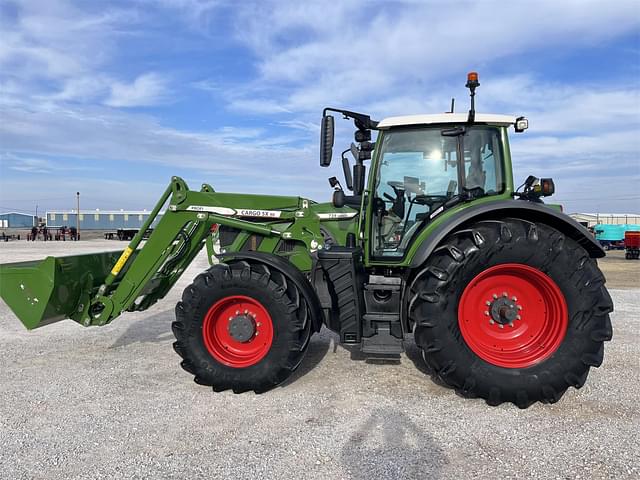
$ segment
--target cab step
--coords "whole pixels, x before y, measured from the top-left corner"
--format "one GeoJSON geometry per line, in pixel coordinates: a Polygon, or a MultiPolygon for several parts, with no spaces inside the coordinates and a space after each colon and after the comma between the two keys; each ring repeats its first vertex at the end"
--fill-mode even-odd
{"type": "Polygon", "coordinates": [[[370,337],[363,337],[361,344],[361,351],[366,354],[395,355],[399,355],[404,352],[404,343],[402,339],[399,339],[392,335],[388,326],[378,326],[376,334],[370,337]]]}

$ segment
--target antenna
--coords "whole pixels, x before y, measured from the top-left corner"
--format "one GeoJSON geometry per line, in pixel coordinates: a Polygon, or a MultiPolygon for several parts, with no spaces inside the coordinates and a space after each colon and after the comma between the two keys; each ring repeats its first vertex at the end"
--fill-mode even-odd
{"type": "Polygon", "coordinates": [[[478,76],[477,72],[469,72],[467,78],[467,82],[465,86],[470,89],[471,105],[468,118],[468,123],[473,123],[475,119],[475,103],[474,99],[475,95],[475,90],[480,84],[478,80],[478,76]]]}
{"type": "Polygon", "coordinates": [[[450,113],[454,113],[455,98],[452,98],[451,101],[451,106],[449,114],[450,113]]]}

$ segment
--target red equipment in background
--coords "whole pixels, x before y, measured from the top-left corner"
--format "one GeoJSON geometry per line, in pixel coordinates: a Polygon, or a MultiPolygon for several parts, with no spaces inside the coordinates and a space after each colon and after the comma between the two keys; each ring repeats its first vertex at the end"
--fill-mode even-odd
{"type": "Polygon", "coordinates": [[[625,231],[624,243],[626,252],[624,257],[627,259],[640,259],[640,231],[625,231]]]}

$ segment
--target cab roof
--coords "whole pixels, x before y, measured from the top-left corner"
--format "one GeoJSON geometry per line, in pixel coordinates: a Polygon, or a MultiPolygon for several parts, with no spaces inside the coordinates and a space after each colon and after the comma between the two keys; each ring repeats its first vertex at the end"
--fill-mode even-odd
{"type": "MultiPolygon", "coordinates": [[[[419,125],[440,124],[457,124],[466,123],[468,119],[468,113],[444,113],[440,114],[429,114],[388,117],[379,122],[377,126],[378,129],[386,129],[397,126],[419,125]]],[[[475,113],[475,123],[485,123],[495,125],[507,126],[515,123],[517,117],[508,115],[475,113]]]]}

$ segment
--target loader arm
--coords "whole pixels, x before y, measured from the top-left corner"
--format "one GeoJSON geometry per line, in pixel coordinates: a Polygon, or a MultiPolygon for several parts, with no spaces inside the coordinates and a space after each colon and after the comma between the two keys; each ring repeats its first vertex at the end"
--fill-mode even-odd
{"type": "Polygon", "coordinates": [[[320,217],[310,210],[308,200],[292,197],[249,196],[215,192],[209,185],[203,185],[200,191],[190,191],[186,183],[180,177],[174,177],[140,230],[123,251],[55,258],[51,257],[41,261],[0,265],[0,295],[29,330],[68,318],[75,320],[85,326],[108,324],[123,312],[145,310],[165,296],[209,239],[209,260],[213,251],[211,244],[211,227],[215,224],[240,230],[242,235],[257,234],[268,240],[262,248],[273,252],[280,239],[293,239],[305,248],[295,259],[300,269],[311,265],[309,252],[321,246],[320,217]],[[143,234],[159,218],[157,224],[146,242],[141,246],[143,234]],[[275,210],[257,210],[254,205],[271,206],[275,210]],[[259,222],[242,219],[256,215],[259,222]],[[168,208],[160,217],[160,212],[168,201],[168,208]]]}

